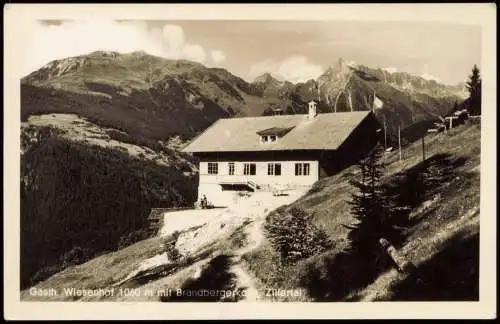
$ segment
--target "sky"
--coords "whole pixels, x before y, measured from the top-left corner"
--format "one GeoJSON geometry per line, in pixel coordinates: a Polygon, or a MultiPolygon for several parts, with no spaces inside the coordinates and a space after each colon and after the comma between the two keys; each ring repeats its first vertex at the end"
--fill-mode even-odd
{"type": "Polygon", "coordinates": [[[428,22],[354,21],[282,21],[196,20],[174,21],[130,20],[124,21],[96,19],[92,20],[32,20],[19,34],[25,49],[23,56],[24,76],[53,60],[89,53],[98,50],[118,51],[123,53],[142,50],[150,54],[173,59],[186,59],[199,62],[209,67],[221,67],[249,81],[266,72],[293,82],[302,82],[319,76],[330,66],[342,58],[346,61],[384,69],[391,72],[407,72],[449,84],[465,81],[475,63],[481,67],[481,30],[479,26],[428,22]]]}

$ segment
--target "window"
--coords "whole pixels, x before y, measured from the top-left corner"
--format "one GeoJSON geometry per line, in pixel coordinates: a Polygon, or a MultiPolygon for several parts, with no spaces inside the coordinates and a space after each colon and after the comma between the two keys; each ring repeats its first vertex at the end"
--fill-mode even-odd
{"type": "Polygon", "coordinates": [[[261,142],[263,143],[267,143],[276,142],[278,138],[278,136],[276,135],[262,135],[261,138],[261,142]]]}
{"type": "Polygon", "coordinates": [[[276,176],[280,176],[281,174],[281,164],[277,163],[276,165],[275,163],[275,174],[276,176]]]}
{"type": "Polygon", "coordinates": [[[306,176],[310,174],[310,164],[308,163],[295,163],[295,175],[298,176],[306,176]]]}
{"type": "Polygon", "coordinates": [[[304,175],[308,176],[310,173],[310,164],[308,163],[304,163],[303,166],[303,175],[304,175]]]}
{"type": "Polygon", "coordinates": [[[245,163],[244,166],[244,175],[255,175],[256,173],[256,164],[254,163],[245,163]]]}
{"type": "Polygon", "coordinates": [[[302,174],[302,163],[296,163],[295,166],[295,175],[297,176],[302,174]]]}
{"type": "Polygon", "coordinates": [[[230,175],[234,175],[235,173],[235,166],[234,162],[229,162],[228,165],[228,174],[230,175]]]}
{"type": "Polygon", "coordinates": [[[208,164],[208,174],[218,174],[218,163],[210,162],[208,164]]]}
{"type": "Polygon", "coordinates": [[[281,164],[279,163],[268,163],[268,175],[273,175],[280,176],[281,174],[281,164]]]}

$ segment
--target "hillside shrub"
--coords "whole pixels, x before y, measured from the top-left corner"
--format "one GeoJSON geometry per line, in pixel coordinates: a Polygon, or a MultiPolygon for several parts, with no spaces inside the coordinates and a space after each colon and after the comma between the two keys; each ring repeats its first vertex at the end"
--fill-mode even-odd
{"type": "Polygon", "coordinates": [[[302,210],[297,208],[293,208],[286,212],[282,212],[276,211],[268,215],[264,226],[266,234],[275,250],[279,253],[281,263],[293,263],[297,261],[322,252],[332,247],[332,243],[323,229],[315,225],[312,220],[312,215],[306,213],[302,210]]]}
{"type": "Polygon", "coordinates": [[[289,269],[294,268],[296,264],[289,264],[289,265],[281,263],[279,255],[271,245],[267,242],[264,244],[252,251],[243,255],[242,257],[249,269],[259,280],[265,287],[272,288],[281,288],[288,287],[292,288],[293,284],[290,279],[291,278],[289,269]]]}
{"type": "Polygon", "coordinates": [[[107,134],[110,138],[120,142],[127,143],[131,143],[132,139],[126,132],[122,132],[118,130],[112,129],[107,129],[106,132],[107,134]]]}
{"type": "Polygon", "coordinates": [[[43,144],[46,140],[57,135],[63,134],[63,131],[59,129],[52,126],[42,126],[28,125],[22,129],[20,136],[20,143],[22,151],[27,151],[38,146],[43,144]]]}
{"type": "Polygon", "coordinates": [[[70,250],[62,255],[61,259],[60,257],[62,267],[66,267],[72,265],[81,263],[85,261],[89,258],[89,256],[93,254],[91,250],[87,248],[82,248],[79,246],[75,246],[70,250]]]}
{"type": "Polygon", "coordinates": [[[172,233],[164,238],[162,243],[162,247],[163,251],[167,254],[169,260],[173,262],[177,262],[181,259],[182,255],[176,247],[176,244],[178,239],[181,234],[182,233],[176,230],[172,233]]]}
{"type": "Polygon", "coordinates": [[[131,232],[124,235],[119,238],[117,249],[121,249],[130,245],[134,243],[148,238],[152,236],[153,235],[151,231],[147,226],[149,225],[145,224],[139,229],[131,232]]]}

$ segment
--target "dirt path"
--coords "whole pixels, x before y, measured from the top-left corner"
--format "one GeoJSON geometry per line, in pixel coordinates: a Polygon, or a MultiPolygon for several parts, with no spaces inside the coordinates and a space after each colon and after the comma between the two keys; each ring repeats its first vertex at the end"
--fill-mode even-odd
{"type": "MultiPolygon", "coordinates": [[[[266,216],[269,211],[296,200],[304,193],[298,191],[286,197],[276,197],[268,193],[256,193],[254,199],[245,201],[235,207],[216,210],[190,210],[170,212],[166,213],[164,223],[159,235],[164,238],[176,231],[183,231],[177,238],[175,246],[181,255],[195,254],[202,248],[223,239],[224,235],[229,235],[236,230],[247,221],[251,221],[244,228],[246,240],[246,244],[234,251],[227,251],[224,261],[224,267],[221,271],[228,272],[233,275],[229,283],[224,282],[219,284],[230,286],[235,285],[235,290],[245,292],[238,296],[238,301],[255,301],[262,300],[264,294],[258,280],[249,272],[241,258],[244,255],[252,251],[261,245],[264,239],[262,228],[266,216]]],[[[146,271],[161,271],[171,263],[165,252],[143,261],[140,265],[123,280],[116,284],[118,286],[146,271]]],[[[203,271],[209,267],[223,266],[215,261],[215,264],[206,264],[197,266],[187,279],[194,281],[203,286],[213,284],[208,279],[211,275],[211,271],[203,271]]],[[[217,260],[213,255],[210,262],[217,260]]]]}
{"type": "Polygon", "coordinates": [[[264,220],[257,219],[245,228],[247,236],[247,245],[237,250],[232,258],[232,264],[230,270],[236,277],[237,287],[244,290],[244,297],[238,301],[249,302],[261,300],[259,292],[252,277],[242,265],[241,256],[257,248],[261,243],[263,239],[263,235],[261,230],[261,226],[264,220]]]}

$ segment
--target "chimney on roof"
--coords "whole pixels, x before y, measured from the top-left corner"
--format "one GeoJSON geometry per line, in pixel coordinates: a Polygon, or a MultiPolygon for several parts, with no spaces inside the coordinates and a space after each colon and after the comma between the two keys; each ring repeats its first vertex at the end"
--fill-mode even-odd
{"type": "Polygon", "coordinates": [[[317,105],[316,101],[312,100],[308,103],[308,119],[310,119],[310,120],[315,118],[317,114],[317,105]]]}

